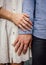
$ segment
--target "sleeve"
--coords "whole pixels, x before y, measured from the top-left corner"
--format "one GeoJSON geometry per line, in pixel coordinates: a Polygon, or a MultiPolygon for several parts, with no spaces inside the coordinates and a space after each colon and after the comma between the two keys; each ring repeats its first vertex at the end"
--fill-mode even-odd
{"type": "Polygon", "coordinates": [[[0,0],[0,7],[4,6],[3,5],[3,0],[0,0]]]}
{"type": "MultiPolygon", "coordinates": [[[[30,17],[30,19],[32,22],[33,24],[33,19],[34,15],[33,17],[34,11],[34,0],[24,0],[23,3],[23,13],[27,13],[30,17]]],[[[29,30],[31,31],[24,30],[26,31],[22,31],[19,27],[18,33],[19,31],[19,34],[32,34],[32,29],[29,30]]]]}

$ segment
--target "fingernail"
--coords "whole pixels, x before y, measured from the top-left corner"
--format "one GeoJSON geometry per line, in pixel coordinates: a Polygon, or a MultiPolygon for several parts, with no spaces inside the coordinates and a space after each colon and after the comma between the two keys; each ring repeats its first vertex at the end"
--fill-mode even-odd
{"type": "Polygon", "coordinates": [[[26,52],[23,52],[23,54],[26,54],[26,52]]]}
{"type": "Polygon", "coordinates": [[[18,53],[18,56],[22,55],[18,53]]]}
{"type": "Polygon", "coordinates": [[[31,27],[32,29],[32,26],[31,27]]]}

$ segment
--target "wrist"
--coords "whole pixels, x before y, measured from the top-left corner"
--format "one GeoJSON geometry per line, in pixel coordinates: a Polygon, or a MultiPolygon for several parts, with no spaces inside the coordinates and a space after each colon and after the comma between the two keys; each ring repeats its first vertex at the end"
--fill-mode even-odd
{"type": "Polygon", "coordinates": [[[8,17],[8,19],[9,17],[12,22],[13,20],[13,13],[10,13],[8,17]]]}
{"type": "Polygon", "coordinates": [[[16,22],[13,20],[16,20],[16,15],[17,14],[13,13],[11,15],[11,20],[14,24],[16,22]]]}

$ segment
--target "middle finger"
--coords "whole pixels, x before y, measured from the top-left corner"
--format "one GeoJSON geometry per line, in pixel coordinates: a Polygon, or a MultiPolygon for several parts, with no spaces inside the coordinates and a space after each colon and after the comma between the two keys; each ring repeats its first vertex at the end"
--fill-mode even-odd
{"type": "Polygon", "coordinates": [[[21,43],[20,48],[19,46],[18,52],[17,52],[19,56],[20,56],[23,50],[23,46],[24,48],[23,43],[21,43]]]}
{"type": "Polygon", "coordinates": [[[30,18],[24,17],[24,21],[25,20],[31,25],[32,25],[32,21],[30,21],[30,18]]]}
{"type": "Polygon", "coordinates": [[[21,25],[22,26],[27,30],[30,30],[30,27],[28,26],[23,22],[20,23],[21,25]]]}
{"type": "Polygon", "coordinates": [[[30,21],[31,20],[27,21],[23,19],[23,23],[29,27],[31,29],[32,28],[32,24],[29,23],[30,21]]]}
{"type": "Polygon", "coordinates": [[[21,44],[19,40],[17,44],[16,42],[15,48],[15,52],[17,52],[21,44]]]}

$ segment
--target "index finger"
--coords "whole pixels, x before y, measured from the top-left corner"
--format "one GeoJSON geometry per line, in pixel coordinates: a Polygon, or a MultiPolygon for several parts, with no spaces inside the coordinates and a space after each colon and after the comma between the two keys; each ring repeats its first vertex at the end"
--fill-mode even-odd
{"type": "Polygon", "coordinates": [[[30,17],[28,14],[24,13],[24,16],[28,18],[30,17]]]}

